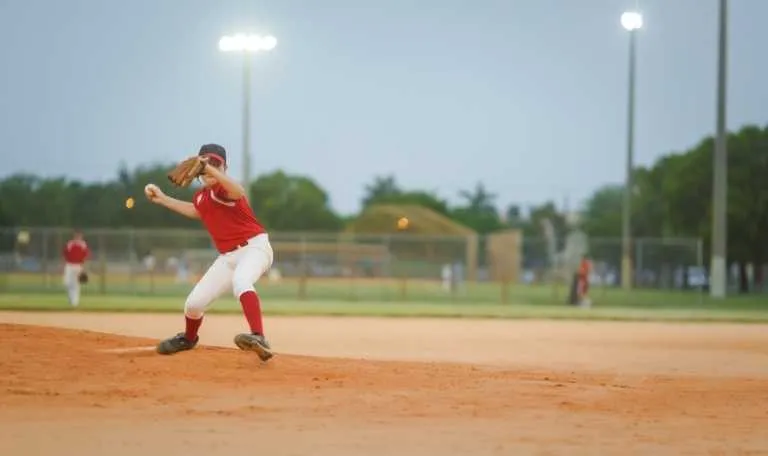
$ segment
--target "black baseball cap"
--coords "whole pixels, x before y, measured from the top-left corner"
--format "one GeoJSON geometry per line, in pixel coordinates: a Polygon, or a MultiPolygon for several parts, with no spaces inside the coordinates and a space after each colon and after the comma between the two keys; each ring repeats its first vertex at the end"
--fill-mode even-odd
{"type": "Polygon", "coordinates": [[[215,156],[219,158],[223,163],[227,163],[226,155],[226,151],[224,147],[220,145],[216,144],[206,144],[201,146],[198,155],[201,156],[215,156]]]}

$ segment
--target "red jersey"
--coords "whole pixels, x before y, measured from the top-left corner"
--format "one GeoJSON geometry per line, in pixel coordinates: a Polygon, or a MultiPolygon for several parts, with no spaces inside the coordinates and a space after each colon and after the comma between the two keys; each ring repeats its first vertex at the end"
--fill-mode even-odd
{"type": "Polygon", "coordinates": [[[266,232],[265,228],[255,216],[245,197],[235,200],[227,199],[226,190],[218,184],[210,188],[204,188],[196,192],[193,198],[193,203],[203,223],[219,252],[224,253],[231,251],[253,237],[266,232]]]}
{"type": "Polygon", "coordinates": [[[590,261],[586,259],[582,259],[580,262],[579,269],[579,275],[583,277],[587,277],[590,274],[592,267],[591,261],[590,261]]]}
{"type": "Polygon", "coordinates": [[[68,241],[63,250],[63,256],[66,263],[75,264],[83,264],[90,254],[87,244],[84,240],[73,240],[68,241]]]}

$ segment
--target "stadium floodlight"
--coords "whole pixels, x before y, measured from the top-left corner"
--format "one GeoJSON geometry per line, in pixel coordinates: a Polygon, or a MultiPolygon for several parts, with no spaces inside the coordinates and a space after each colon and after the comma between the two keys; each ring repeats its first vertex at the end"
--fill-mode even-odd
{"type": "Polygon", "coordinates": [[[249,52],[270,51],[275,48],[277,41],[275,37],[270,35],[263,36],[251,34],[242,34],[226,35],[220,38],[219,43],[219,49],[224,52],[249,52]]]}
{"type": "Polygon", "coordinates": [[[727,129],[727,110],[728,44],[728,0],[720,0],[719,9],[717,81],[716,88],[716,134],[713,167],[713,187],[711,251],[711,264],[710,297],[720,299],[727,297],[727,280],[728,276],[727,261],[727,250],[728,228],[727,224],[728,168],[727,129]]]}
{"type": "Polygon", "coordinates": [[[634,274],[631,261],[632,253],[631,207],[632,193],[634,186],[633,178],[634,144],[635,90],[636,60],[636,31],[643,27],[643,17],[639,12],[629,11],[622,14],[621,19],[621,24],[629,33],[629,58],[628,71],[629,75],[628,88],[627,123],[626,154],[626,170],[622,217],[622,257],[621,266],[622,288],[627,289],[632,288],[633,282],[632,278],[634,274]]]}
{"type": "Polygon", "coordinates": [[[639,29],[643,27],[643,19],[642,15],[638,12],[634,11],[629,11],[621,14],[621,23],[624,28],[629,31],[633,31],[639,29]]]}
{"type": "Polygon", "coordinates": [[[251,96],[250,91],[250,80],[251,66],[249,54],[274,50],[277,44],[277,40],[274,36],[268,35],[261,35],[238,33],[239,34],[221,36],[218,45],[220,51],[230,53],[241,53],[243,57],[243,145],[242,153],[243,159],[243,171],[242,184],[246,191],[246,199],[250,196],[251,167],[250,160],[250,100],[251,96]]]}

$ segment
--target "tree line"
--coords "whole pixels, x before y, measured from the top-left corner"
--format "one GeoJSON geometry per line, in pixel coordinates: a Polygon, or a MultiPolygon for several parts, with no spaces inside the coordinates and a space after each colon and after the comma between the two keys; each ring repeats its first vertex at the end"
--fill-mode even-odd
{"type": "MultiPolygon", "coordinates": [[[[103,182],[83,182],[62,177],[44,178],[29,174],[14,174],[0,180],[0,226],[117,228],[130,227],[163,228],[182,228],[198,226],[198,222],[186,219],[166,210],[160,210],[144,199],[143,188],[147,182],[165,182],[172,163],[157,163],[130,170],[122,165],[114,178],[103,182]],[[129,207],[125,206],[128,199],[134,199],[129,207]]],[[[339,214],[331,207],[329,195],[321,185],[309,176],[297,175],[279,170],[257,176],[250,186],[250,201],[256,213],[270,230],[286,232],[338,232],[359,214],[339,214]]],[[[453,206],[434,192],[404,189],[397,182],[394,176],[379,176],[367,185],[362,202],[362,211],[376,204],[416,204],[426,206],[483,234],[511,226],[498,213],[495,194],[490,193],[481,182],[474,188],[460,193],[461,203],[453,206]]],[[[194,186],[182,190],[168,185],[163,188],[170,196],[190,200],[195,190],[194,186]]],[[[557,212],[553,204],[544,204],[544,211],[553,214],[557,212]]],[[[519,207],[510,205],[509,212],[519,219],[519,207]]]]}
{"type": "MultiPolygon", "coordinates": [[[[146,182],[163,182],[172,163],[155,163],[130,170],[122,165],[114,178],[101,182],[82,182],[61,177],[47,178],[26,174],[14,174],[0,180],[0,226],[44,226],[188,228],[198,226],[195,222],[154,207],[143,199],[143,188],[146,182]],[[123,203],[132,196],[137,204],[128,210],[123,203]]],[[[635,168],[632,195],[632,230],[635,237],[695,237],[703,239],[706,248],[710,245],[712,213],[712,185],[714,138],[707,137],[688,150],[668,154],[649,166],[635,168]]],[[[750,125],[728,135],[728,254],[730,262],[764,264],[768,260],[768,128],[750,125]]],[[[403,188],[392,175],[375,177],[366,187],[361,203],[363,210],[377,203],[419,204],[430,208],[483,234],[513,227],[522,229],[526,237],[542,238],[542,220],[551,220],[559,239],[567,232],[566,217],[552,200],[529,208],[524,215],[520,204],[499,205],[495,194],[482,183],[459,193],[458,203],[452,204],[435,192],[403,188]]],[[[327,192],[311,177],[277,171],[258,176],[250,185],[251,202],[256,212],[270,229],[276,231],[316,231],[331,232],[340,230],[357,214],[339,214],[332,209],[327,192]]],[[[598,188],[584,206],[581,218],[582,228],[592,237],[620,237],[624,186],[611,184],[598,188]]],[[[172,196],[189,199],[194,189],[168,189],[172,196]]]]}

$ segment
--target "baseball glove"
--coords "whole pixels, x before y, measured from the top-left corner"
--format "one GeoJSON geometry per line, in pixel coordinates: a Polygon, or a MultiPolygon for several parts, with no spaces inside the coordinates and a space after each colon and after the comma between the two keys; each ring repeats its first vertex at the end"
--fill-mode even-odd
{"type": "Polygon", "coordinates": [[[78,277],[78,281],[80,284],[84,284],[88,283],[89,277],[87,273],[88,272],[83,271],[79,273],[78,277]]]}
{"type": "Polygon", "coordinates": [[[201,175],[205,167],[205,162],[200,156],[194,156],[186,159],[177,164],[167,175],[170,182],[179,187],[188,187],[194,179],[201,175]]]}

